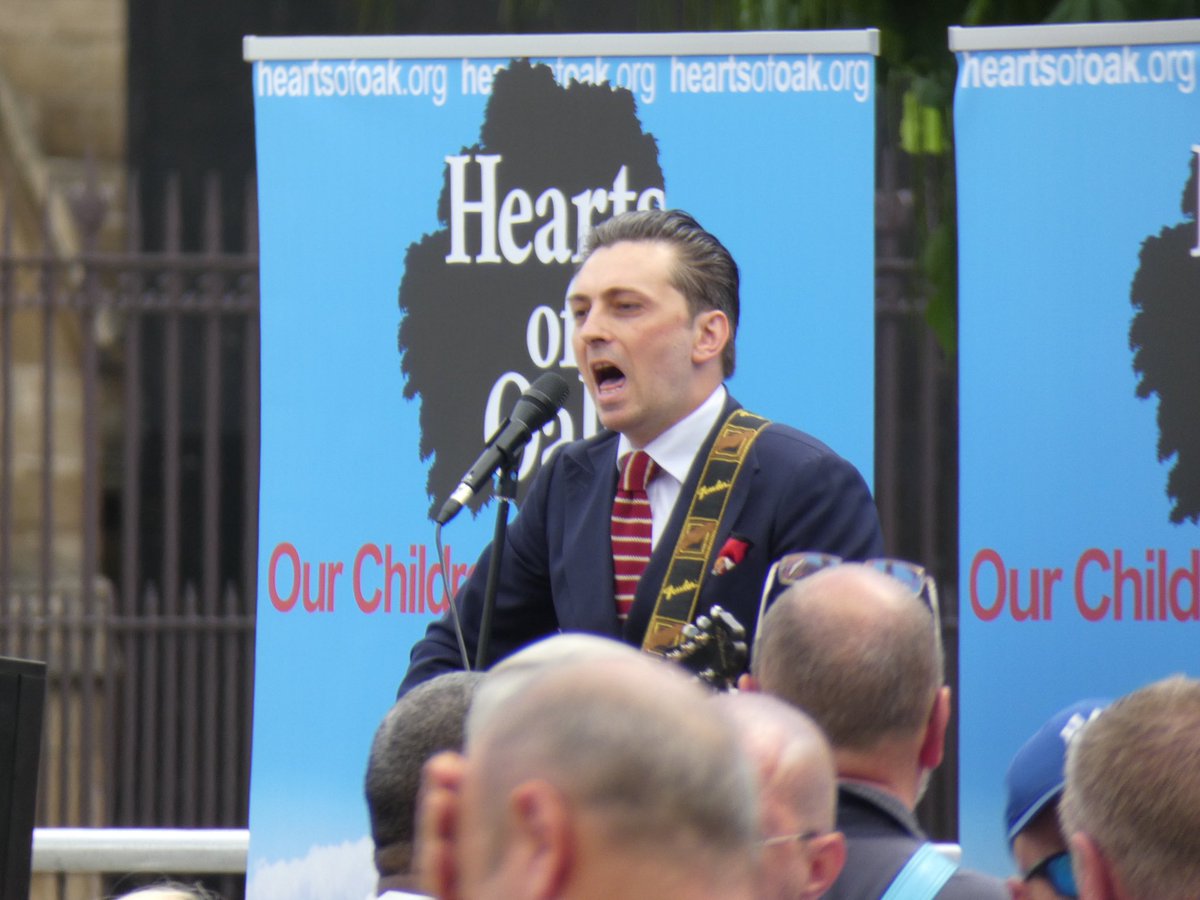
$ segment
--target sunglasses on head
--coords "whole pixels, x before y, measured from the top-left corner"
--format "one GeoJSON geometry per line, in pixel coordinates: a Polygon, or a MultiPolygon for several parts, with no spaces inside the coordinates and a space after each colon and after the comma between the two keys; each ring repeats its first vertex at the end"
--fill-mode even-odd
{"type": "MultiPolygon", "coordinates": [[[[777,585],[784,586],[793,584],[819,571],[848,562],[837,555],[818,552],[799,552],[785,555],[773,564],[766,578],[760,604],[756,630],[761,623],[767,604],[777,585]]],[[[860,564],[876,570],[897,580],[928,606],[931,612],[939,645],[941,638],[940,615],[935,581],[921,565],[889,557],[863,560],[860,564]]]]}
{"type": "Polygon", "coordinates": [[[1057,893],[1068,898],[1078,898],[1069,852],[1063,851],[1047,857],[1035,865],[1023,876],[1023,881],[1027,882],[1036,878],[1041,878],[1047,881],[1057,893]]]}

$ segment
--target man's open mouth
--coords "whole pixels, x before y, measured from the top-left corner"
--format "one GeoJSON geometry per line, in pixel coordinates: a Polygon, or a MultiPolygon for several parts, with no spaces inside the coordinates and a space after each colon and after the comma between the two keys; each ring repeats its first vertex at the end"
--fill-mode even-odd
{"type": "Polygon", "coordinates": [[[617,367],[609,363],[598,363],[593,368],[593,373],[598,393],[603,394],[618,390],[625,382],[625,374],[617,367]]]}

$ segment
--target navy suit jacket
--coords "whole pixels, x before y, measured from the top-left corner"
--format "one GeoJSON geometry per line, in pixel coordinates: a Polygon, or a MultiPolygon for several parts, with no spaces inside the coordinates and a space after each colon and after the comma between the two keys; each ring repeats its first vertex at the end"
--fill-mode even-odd
{"type": "MultiPolygon", "coordinates": [[[[617,433],[608,432],[563,446],[538,472],[516,519],[510,524],[500,571],[489,657],[494,662],[535,640],[561,630],[619,637],[639,647],[704,463],[723,420],[738,404],[728,397],[722,416],[699,450],[666,529],[655,547],[624,629],[619,627],[614,601],[610,519],[617,478],[617,433]]],[[[882,554],[883,544],[876,507],[858,470],[815,438],[787,426],[772,423],[757,438],[734,485],[713,548],[714,557],[732,533],[748,543],[749,549],[741,563],[719,577],[712,574],[710,558],[697,609],[701,614],[717,603],[731,612],[753,635],[763,583],[772,563],[787,552],[814,550],[859,560],[882,554]]],[[[400,693],[442,672],[462,668],[452,620],[448,611],[414,646],[400,693]]],[[[474,658],[491,547],[487,548],[457,598],[468,653],[474,658]]]]}

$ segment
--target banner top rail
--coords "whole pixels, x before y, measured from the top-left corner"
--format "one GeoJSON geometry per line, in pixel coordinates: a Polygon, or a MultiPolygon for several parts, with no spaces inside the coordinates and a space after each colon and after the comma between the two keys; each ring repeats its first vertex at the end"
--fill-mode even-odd
{"type": "Polygon", "coordinates": [[[510,58],[565,56],[595,56],[626,57],[671,54],[680,55],[794,53],[856,53],[879,54],[879,29],[852,30],[597,34],[383,36],[312,36],[268,37],[249,35],[243,37],[243,59],[248,62],[275,60],[493,57],[510,58]]]}
{"type": "Polygon", "coordinates": [[[1200,42],[1200,19],[1128,22],[1082,23],[1076,24],[974,27],[950,26],[948,30],[949,49],[954,52],[1017,49],[1034,49],[1088,46],[1115,46],[1137,44],[1167,44],[1200,42]]]}

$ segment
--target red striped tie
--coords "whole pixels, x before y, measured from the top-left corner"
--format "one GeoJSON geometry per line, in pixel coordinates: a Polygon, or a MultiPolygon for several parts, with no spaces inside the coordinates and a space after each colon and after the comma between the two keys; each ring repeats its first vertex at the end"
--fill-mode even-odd
{"type": "Polygon", "coordinates": [[[621,460],[619,480],[613,506],[611,528],[614,565],[614,590],[619,620],[624,621],[627,617],[633,602],[638,583],[651,555],[652,523],[651,510],[645,487],[658,470],[656,464],[644,451],[638,450],[628,454],[621,460]]]}

